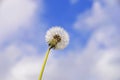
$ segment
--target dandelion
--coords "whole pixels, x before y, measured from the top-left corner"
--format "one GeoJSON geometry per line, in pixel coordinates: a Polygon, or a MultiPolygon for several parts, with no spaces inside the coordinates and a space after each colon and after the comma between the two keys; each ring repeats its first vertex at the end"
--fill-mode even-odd
{"type": "Polygon", "coordinates": [[[55,27],[51,28],[51,29],[47,31],[45,38],[46,38],[46,42],[48,43],[51,48],[58,49],[63,49],[67,46],[69,42],[69,38],[68,34],[63,28],[59,27],[55,27]]]}
{"type": "Polygon", "coordinates": [[[62,28],[58,26],[54,26],[56,27],[53,27],[47,31],[45,38],[47,43],[48,43],[49,48],[48,49],[46,53],[42,67],[39,78],[38,80],[42,80],[42,77],[46,63],[51,49],[56,49],[54,50],[63,49],[68,45],[69,41],[69,36],[67,32],[62,28]]]}

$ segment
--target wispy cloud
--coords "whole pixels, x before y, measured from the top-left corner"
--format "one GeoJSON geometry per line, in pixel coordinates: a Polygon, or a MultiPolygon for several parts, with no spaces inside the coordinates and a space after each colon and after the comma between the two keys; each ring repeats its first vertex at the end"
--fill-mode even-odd
{"type": "MultiPolygon", "coordinates": [[[[84,55],[86,55],[82,61],[85,63],[91,63],[89,64],[91,65],[87,66],[88,72],[87,71],[84,75],[88,74],[89,75],[88,78],[82,80],[85,80],[118,80],[120,79],[119,70],[120,65],[119,61],[120,57],[119,50],[120,46],[119,39],[120,41],[119,32],[119,14],[120,12],[118,8],[119,8],[119,4],[118,6],[117,1],[118,0],[110,2],[108,1],[103,1],[95,0],[92,9],[87,11],[84,13],[79,15],[76,22],[75,21],[74,28],[77,29],[79,31],[86,30],[88,31],[93,30],[93,34],[92,34],[87,46],[85,50],[83,51],[85,51],[84,55]],[[88,60],[89,61],[85,62],[83,61],[88,60]],[[114,12],[111,11],[114,10],[114,12]],[[90,67],[91,66],[93,67],[90,67]]],[[[84,66],[86,66],[85,64],[84,66]]]]}
{"type": "MultiPolygon", "coordinates": [[[[29,56],[31,55],[33,56],[37,54],[37,50],[33,47],[33,45],[22,43],[20,42],[19,44],[19,40],[15,42],[13,42],[9,44],[4,47],[2,45],[5,43],[3,42],[9,41],[13,38],[19,38],[14,35],[20,34],[25,30],[33,29],[33,25],[35,25],[37,24],[35,24],[38,19],[36,15],[38,14],[37,12],[39,11],[39,18],[41,18],[40,15],[43,11],[43,5],[44,5],[42,0],[9,0],[2,0],[2,2],[0,4],[0,40],[1,38],[0,43],[0,78],[3,80],[9,80],[7,79],[14,80],[18,80],[22,78],[24,80],[24,79],[26,80],[30,79],[25,77],[29,75],[25,75],[23,74],[27,74],[29,73],[24,73],[27,71],[23,71],[23,67],[22,66],[24,66],[24,70],[26,66],[27,69],[30,62],[24,61],[24,56],[27,61],[28,57],[27,59],[28,54],[29,56]],[[22,62],[23,61],[28,65],[24,65],[22,64],[22,62]],[[17,68],[17,65],[18,63],[22,65],[19,65],[19,68],[17,68]],[[17,69],[22,70],[21,71],[21,73],[19,73],[20,71],[16,70],[17,69]],[[20,75],[22,73],[23,75],[20,75]],[[21,63],[19,63],[20,61],[21,63]]],[[[30,34],[30,36],[34,36],[32,35],[30,34]]],[[[32,60],[32,56],[30,59],[32,60]]],[[[40,24],[40,23],[37,25],[37,26],[40,24]]],[[[24,34],[23,38],[25,36],[24,34]]],[[[31,62],[34,63],[34,62],[35,61],[31,62]]],[[[30,71],[29,68],[28,70],[30,71]]],[[[37,61],[39,61],[38,59],[37,61]]],[[[36,68],[38,69],[40,68],[36,68]]],[[[36,70],[38,71],[40,70],[36,70]]]]}
{"type": "MultiPolygon", "coordinates": [[[[1,37],[0,43],[6,39],[9,39],[6,37],[13,35],[15,31],[16,32],[22,30],[20,29],[30,28],[33,23],[35,19],[36,13],[37,8],[38,10],[37,0],[36,1],[34,0],[3,0],[0,5],[0,39],[1,37]]],[[[42,9],[42,4],[41,7],[42,9]]]]}
{"type": "Polygon", "coordinates": [[[72,5],[76,4],[79,0],[69,0],[72,5]]]}

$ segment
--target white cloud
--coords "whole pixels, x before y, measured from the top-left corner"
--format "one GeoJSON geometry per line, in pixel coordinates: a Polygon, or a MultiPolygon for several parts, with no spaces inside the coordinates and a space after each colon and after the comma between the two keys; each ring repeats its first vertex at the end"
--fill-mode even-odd
{"type": "MultiPolygon", "coordinates": [[[[77,19],[73,26],[77,29],[81,30],[86,29],[92,29],[98,27],[96,28],[103,26],[113,25],[117,26],[116,25],[118,26],[119,22],[120,21],[118,17],[120,17],[119,14],[120,12],[119,5],[116,3],[116,5],[109,4],[108,5],[109,1],[105,1],[97,0],[98,1],[94,1],[92,8],[92,9],[87,11],[82,14],[78,15],[77,19]]],[[[118,2],[114,0],[113,2],[115,2],[113,3],[118,2]]]]}
{"type": "Polygon", "coordinates": [[[17,64],[11,68],[9,74],[6,78],[8,78],[5,80],[10,80],[8,79],[15,80],[32,80],[36,79],[37,80],[38,79],[38,75],[40,71],[40,68],[41,64],[40,66],[41,61],[40,60],[40,56],[39,58],[37,57],[24,57],[26,58],[21,58],[23,59],[19,62],[17,62],[17,64]]]}
{"type": "MultiPolygon", "coordinates": [[[[1,2],[0,9],[0,35],[1,41],[0,41],[2,44],[2,41],[6,40],[8,36],[14,35],[12,34],[14,33],[21,30],[21,29],[30,28],[30,27],[34,22],[36,16],[34,15],[36,15],[36,11],[38,8],[37,0],[4,0],[1,2]]],[[[40,9],[40,13],[42,10],[43,5],[41,5],[42,4],[42,0],[40,0],[41,2],[40,6],[39,5],[40,9]]]]}
{"type": "Polygon", "coordinates": [[[114,60],[116,60],[120,58],[119,52],[120,51],[116,49],[113,49],[103,52],[104,56],[103,54],[100,60],[98,60],[98,62],[94,68],[93,71],[95,71],[95,75],[97,78],[97,80],[102,80],[100,79],[105,80],[119,80],[120,76],[119,71],[120,71],[119,67],[120,67],[119,65],[120,63],[116,64],[114,60]]]}
{"type": "MultiPolygon", "coordinates": [[[[68,55],[62,55],[55,53],[59,51],[57,51],[50,54],[43,78],[46,80],[60,80],[64,79],[69,80],[81,80],[79,79],[86,80],[117,80],[117,77],[119,79],[119,65],[120,63],[116,63],[117,59],[118,61],[120,57],[119,52],[119,45],[115,46],[109,45],[107,44],[111,44],[111,41],[107,41],[109,42],[106,44],[106,41],[101,39],[107,38],[105,39],[108,40],[109,38],[108,34],[112,34],[114,32],[107,32],[109,33],[103,36],[107,36],[105,37],[101,37],[100,40],[97,34],[101,32],[102,34],[101,30],[99,31],[98,29],[98,33],[96,30],[95,34],[91,38],[89,43],[85,50],[81,53],[79,55],[80,50],[76,51],[70,50],[68,55]],[[101,49],[100,46],[101,41],[107,48],[105,49],[101,49]],[[53,56],[58,56],[60,57],[55,57],[53,56]],[[76,54],[77,52],[78,54],[76,54]],[[110,46],[112,47],[109,47],[110,46]]],[[[10,80],[8,79],[15,80],[30,80],[37,79],[39,74],[40,68],[41,70],[41,66],[43,59],[43,55],[39,55],[38,57],[38,53],[37,50],[33,47],[29,45],[19,45],[19,47],[15,44],[16,45],[11,45],[5,49],[4,50],[3,54],[5,55],[6,53],[6,58],[4,55],[4,60],[0,60],[3,62],[7,57],[9,63],[8,67],[3,67],[8,70],[7,71],[3,70],[6,75],[4,78],[1,75],[0,78],[3,80],[10,80]],[[9,61],[13,60],[10,63],[9,61]],[[18,57],[22,56],[21,57],[21,58],[18,57]],[[17,61],[15,60],[18,59],[17,61]]],[[[4,68],[0,68],[1,69],[3,69],[4,68]]]]}
{"type": "Polygon", "coordinates": [[[85,75],[86,73],[90,76],[86,79],[82,79],[85,80],[119,80],[120,78],[119,72],[120,68],[119,69],[120,65],[119,61],[120,57],[119,51],[120,47],[120,45],[119,40],[120,42],[119,32],[120,28],[119,27],[119,12],[120,14],[119,6],[117,2],[117,0],[116,1],[111,0],[112,2],[106,0],[106,1],[99,0],[95,0],[91,10],[86,11],[85,13],[81,14],[78,16],[76,21],[74,24],[74,28],[78,30],[79,31],[85,30],[89,31],[90,30],[94,30],[92,35],[85,50],[84,51],[82,58],[83,64],[85,60],[89,60],[86,62],[85,62],[84,66],[86,66],[86,63],[90,63],[91,64],[87,66],[89,70],[89,71],[84,74],[85,75]]]}
{"type": "MultiPolygon", "coordinates": [[[[5,80],[16,80],[16,76],[17,78],[17,80],[22,78],[23,79],[28,79],[30,78],[25,78],[29,75],[29,71],[36,71],[35,69],[35,65],[37,67],[36,63],[38,63],[35,61],[39,61],[39,60],[36,56],[37,56],[37,50],[32,46],[24,43],[20,43],[18,42],[7,44],[9,45],[1,46],[1,45],[2,44],[7,40],[10,38],[11,38],[16,34],[23,31],[21,30],[23,29],[27,29],[27,30],[31,29],[31,28],[37,19],[36,15],[38,10],[41,15],[43,11],[43,0],[9,0],[3,0],[0,4],[0,40],[0,47],[1,47],[0,52],[0,79],[5,80]],[[32,65],[33,63],[34,65],[30,67],[32,68],[28,68],[28,66],[32,65]],[[27,56],[35,56],[35,57],[36,58],[30,57],[30,58],[27,56]],[[24,71],[23,69],[24,67],[27,71],[24,71]],[[18,69],[22,71],[23,70],[23,72],[18,71],[18,69]],[[24,75],[19,75],[19,74],[23,74],[24,75]],[[27,60],[31,60],[30,62],[27,60]],[[26,65],[23,64],[26,63],[26,65]],[[37,58],[37,60],[35,59],[37,58]]],[[[32,75],[34,74],[30,75],[32,80],[33,80],[32,75]]],[[[37,73],[34,75],[38,76],[37,73]]],[[[40,68],[36,68],[36,69],[40,69],[40,68]]],[[[40,65],[39,62],[38,65],[40,65]]],[[[37,78],[36,76],[35,78],[37,78]]]]}
{"type": "Polygon", "coordinates": [[[110,28],[106,28],[108,29],[106,31],[105,28],[102,28],[102,30],[98,29],[93,35],[91,38],[89,43],[86,49],[85,50],[86,56],[90,56],[88,57],[91,58],[89,62],[91,63],[94,62],[94,64],[90,64],[94,66],[91,69],[91,73],[89,73],[93,75],[91,76],[93,79],[94,80],[119,80],[120,76],[119,73],[118,75],[120,68],[119,70],[120,65],[119,61],[120,57],[119,50],[120,46],[119,42],[120,38],[119,37],[118,32],[117,32],[110,28]]]}
{"type": "Polygon", "coordinates": [[[99,2],[95,2],[93,5],[93,6],[92,10],[86,12],[85,15],[83,12],[83,15],[80,14],[77,19],[78,20],[74,23],[74,27],[77,29],[81,29],[85,28],[85,29],[98,27],[103,25],[108,22],[106,21],[109,21],[109,17],[108,16],[104,11],[104,10],[100,4],[99,2]]]}
{"type": "Polygon", "coordinates": [[[8,45],[7,47],[0,51],[0,78],[3,80],[7,80],[4,78],[7,78],[7,75],[11,75],[9,74],[9,70],[10,72],[11,70],[14,66],[17,66],[15,65],[25,57],[23,56],[29,56],[27,55],[32,56],[33,56],[37,54],[36,50],[33,46],[25,44],[19,44],[19,47],[18,44],[10,44],[12,45],[8,45]]]}

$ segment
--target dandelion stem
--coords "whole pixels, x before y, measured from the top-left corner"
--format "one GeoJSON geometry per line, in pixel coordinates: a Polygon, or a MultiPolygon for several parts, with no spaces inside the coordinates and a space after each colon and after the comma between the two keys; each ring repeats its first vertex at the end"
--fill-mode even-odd
{"type": "Polygon", "coordinates": [[[40,73],[39,78],[38,80],[42,80],[43,73],[45,68],[45,66],[47,62],[48,57],[51,49],[51,47],[49,48],[48,49],[45,55],[44,61],[42,65],[42,68],[40,73]]]}

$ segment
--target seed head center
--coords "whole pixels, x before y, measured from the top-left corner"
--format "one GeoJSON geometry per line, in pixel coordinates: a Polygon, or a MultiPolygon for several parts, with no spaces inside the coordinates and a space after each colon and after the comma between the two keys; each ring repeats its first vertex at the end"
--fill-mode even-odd
{"type": "Polygon", "coordinates": [[[52,37],[58,41],[56,42],[60,42],[61,41],[61,37],[58,35],[54,35],[54,37],[52,37]]]}

